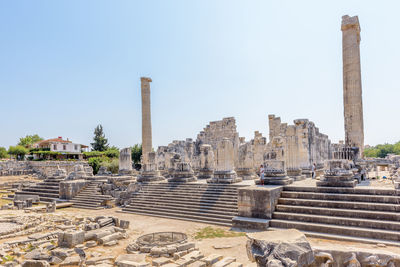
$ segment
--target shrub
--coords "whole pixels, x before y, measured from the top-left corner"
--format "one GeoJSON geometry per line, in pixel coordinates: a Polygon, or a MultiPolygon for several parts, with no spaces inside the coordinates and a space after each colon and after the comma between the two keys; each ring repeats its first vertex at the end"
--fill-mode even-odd
{"type": "Polygon", "coordinates": [[[8,154],[15,156],[17,159],[22,160],[26,154],[28,154],[29,150],[24,147],[19,145],[15,146],[10,146],[8,152],[8,154]]]}
{"type": "Polygon", "coordinates": [[[101,165],[104,160],[104,158],[102,157],[91,157],[90,159],[89,157],[88,163],[93,169],[93,173],[95,176],[98,172],[101,165]]]}
{"type": "Polygon", "coordinates": [[[101,165],[106,167],[108,171],[110,171],[115,174],[118,173],[119,169],[119,160],[116,158],[112,158],[114,159],[109,159],[102,162],[101,165]]]}
{"type": "Polygon", "coordinates": [[[7,150],[3,147],[0,147],[0,159],[5,158],[9,157],[8,156],[7,150]]]}

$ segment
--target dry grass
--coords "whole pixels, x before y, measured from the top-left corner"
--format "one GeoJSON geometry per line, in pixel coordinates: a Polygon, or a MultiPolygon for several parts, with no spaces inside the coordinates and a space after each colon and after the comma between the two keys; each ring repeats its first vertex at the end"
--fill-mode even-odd
{"type": "Polygon", "coordinates": [[[241,232],[238,232],[230,231],[220,228],[214,228],[210,226],[203,228],[195,233],[194,239],[199,239],[215,238],[232,237],[245,236],[245,233],[241,232]]]}

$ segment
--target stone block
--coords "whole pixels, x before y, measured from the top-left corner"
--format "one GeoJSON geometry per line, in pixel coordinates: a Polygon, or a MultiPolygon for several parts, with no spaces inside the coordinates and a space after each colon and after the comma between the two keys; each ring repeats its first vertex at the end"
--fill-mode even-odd
{"type": "Polygon", "coordinates": [[[227,266],[236,261],[236,258],[231,257],[227,257],[225,258],[224,258],[213,265],[215,267],[223,267],[227,266]]]}
{"type": "Polygon", "coordinates": [[[78,266],[81,260],[79,256],[72,256],[68,257],[61,263],[60,264],[59,266],[78,266]]]}
{"type": "Polygon", "coordinates": [[[152,265],[155,266],[161,266],[171,262],[171,259],[165,257],[161,257],[159,258],[153,259],[152,261],[152,265]]]}
{"type": "Polygon", "coordinates": [[[58,245],[61,247],[65,247],[72,248],[79,244],[81,244],[84,242],[85,238],[85,232],[83,231],[75,231],[73,232],[62,232],[58,234],[58,245]]]}
{"type": "Polygon", "coordinates": [[[129,227],[130,222],[126,220],[120,220],[119,225],[120,228],[124,229],[128,229],[129,227]]]}
{"type": "Polygon", "coordinates": [[[181,244],[176,247],[178,252],[180,251],[184,251],[195,247],[195,243],[190,242],[188,243],[181,244]]]}
{"type": "Polygon", "coordinates": [[[60,182],[59,193],[61,199],[66,199],[68,200],[73,198],[74,197],[87,185],[88,181],[84,180],[65,180],[60,182]]]}
{"type": "Polygon", "coordinates": [[[274,210],[280,196],[282,190],[282,186],[249,186],[251,187],[238,188],[238,215],[241,217],[245,217],[265,219],[272,219],[272,214],[274,210]]]}
{"type": "Polygon", "coordinates": [[[201,260],[204,261],[206,264],[206,266],[210,266],[221,260],[224,257],[221,255],[216,254],[212,254],[208,256],[201,260]]]}
{"type": "Polygon", "coordinates": [[[23,267],[49,267],[50,265],[47,261],[43,260],[26,260],[20,265],[23,267]]]}
{"type": "Polygon", "coordinates": [[[98,240],[98,241],[100,244],[104,244],[109,242],[112,241],[116,241],[120,240],[124,238],[123,234],[119,232],[115,233],[114,233],[103,237],[98,240]]]}
{"type": "Polygon", "coordinates": [[[232,226],[235,228],[248,229],[267,230],[269,226],[269,221],[271,220],[265,219],[253,218],[236,216],[232,220],[232,226]]]}

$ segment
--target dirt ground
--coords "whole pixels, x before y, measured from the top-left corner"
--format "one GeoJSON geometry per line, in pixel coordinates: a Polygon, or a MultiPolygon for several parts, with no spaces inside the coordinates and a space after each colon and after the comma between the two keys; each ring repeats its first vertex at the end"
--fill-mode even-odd
{"type": "MultiPolygon", "coordinates": [[[[199,249],[204,255],[217,254],[225,256],[235,257],[237,261],[249,266],[256,266],[256,264],[249,261],[246,252],[246,244],[247,236],[232,237],[214,238],[198,240],[194,239],[195,233],[207,226],[222,228],[227,230],[231,230],[226,227],[220,227],[201,223],[152,217],[119,212],[121,208],[116,208],[104,210],[88,210],[71,208],[56,210],[56,214],[62,214],[68,216],[95,216],[102,215],[117,216],[119,219],[130,220],[129,239],[123,240],[117,245],[109,248],[103,247],[88,248],[88,252],[99,252],[105,255],[117,255],[126,253],[125,249],[128,244],[134,241],[140,236],[149,233],[167,231],[172,231],[183,232],[187,234],[190,240],[194,241],[199,249]]],[[[312,238],[308,238],[312,246],[332,248],[335,247],[351,247],[356,248],[371,249],[375,251],[388,251],[400,254],[400,247],[378,247],[377,244],[365,244],[312,238]]],[[[23,211],[14,211],[6,210],[0,212],[0,218],[10,215],[25,214],[23,211]]],[[[0,243],[7,241],[1,240],[0,243]]]]}

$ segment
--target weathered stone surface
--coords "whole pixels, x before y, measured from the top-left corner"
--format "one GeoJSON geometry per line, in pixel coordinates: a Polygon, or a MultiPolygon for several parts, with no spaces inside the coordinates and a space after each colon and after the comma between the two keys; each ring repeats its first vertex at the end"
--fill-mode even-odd
{"type": "Polygon", "coordinates": [[[343,90],[344,112],[345,134],[345,144],[349,147],[358,147],[361,156],[363,154],[364,144],[364,136],[363,113],[361,75],[360,52],[360,24],[357,16],[351,17],[347,15],[342,17],[341,31],[342,29],[343,77],[343,90]]]}
{"type": "Polygon", "coordinates": [[[132,161],[131,148],[128,147],[120,150],[119,161],[119,173],[122,174],[128,174],[132,173],[132,161]]]}
{"type": "Polygon", "coordinates": [[[250,260],[256,262],[258,266],[299,266],[297,267],[307,266],[313,263],[314,259],[314,253],[309,243],[303,234],[297,230],[291,228],[290,230],[270,231],[251,233],[247,234],[248,239],[246,247],[247,249],[247,254],[250,260]]]}
{"type": "Polygon", "coordinates": [[[266,219],[272,219],[272,214],[275,209],[278,199],[282,190],[282,186],[273,186],[265,187],[253,186],[249,186],[251,187],[238,188],[238,216],[244,217],[248,217],[266,219]]]}
{"type": "Polygon", "coordinates": [[[76,196],[79,192],[81,190],[86,186],[88,182],[85,180],[66,180],[60,182],[59,192],[61,200],[62,199],[71,199],[76,196]]]}
{"type": "Polygon", "coordinates": [[[43,260],[26,260],[20,265],[23,267],[49,267],[50,265],[47,261],[43,260]]]}
{"type": "Polygon", "coordinates": [[[223,258],[223,256],[221,255],[216,254],[212,254],[208,256],[203,259],[202,260],[207,264],[205,265],[210,266],[214,264],[223,258]]]}
{"type": "Polygon", "coordinates": [[[111,234],[103,237],[99,239],[98,238],[98,242],[101,244],[104,244],[109,242],[112,241],[116,241],[124,238],[123,234],[119,232],[118,232],[111,234]]]}
{"type": "Polygon", "coordinates": [[[58,245],[61,247],[65,247],[72,248],[79,244],[81,244],[84,242],[85,238],[85,232],[83,231],[75,231],[71,232],[63,232],[59,233],[58,238],[58,245]]]}
{"type": "Polygon", "coordinates": [[[71,257],[67,257],[59,266],[76,266],[80,263],[81,259],[79,256],[69,256],[71,257]]]}

